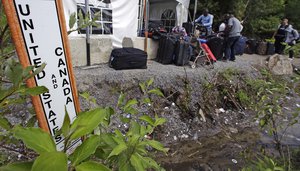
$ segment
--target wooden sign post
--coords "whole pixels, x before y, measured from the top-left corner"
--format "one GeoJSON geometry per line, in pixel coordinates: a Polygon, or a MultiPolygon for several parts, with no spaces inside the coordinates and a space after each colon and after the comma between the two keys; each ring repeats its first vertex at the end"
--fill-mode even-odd
{"type": "MultiPolygon", "coordinates": [[[[20,62],[25,67],[32,65],[40,66],[42,63],[46,63],[45,69],[35,77],[27,81],[28,87],[43,86],[47,87],[49,91],[38,96],[32,97],[33,104],[36,112],[40,127],[50,133],[53,137],[58,150],[63,150],[64,144],[64,137],[61,135],[54,135],[62,126],[65,114],[65,107],[69,114],[71,122],[76,118],[76,114],[80,111],[75,81],[73,72],[66,28],[62,2],[61,0],[2,0],[10,29],[20,62]]],[[[73,148],[82,142],[79,139],[72,142],[69,148],[73,148]]]]}

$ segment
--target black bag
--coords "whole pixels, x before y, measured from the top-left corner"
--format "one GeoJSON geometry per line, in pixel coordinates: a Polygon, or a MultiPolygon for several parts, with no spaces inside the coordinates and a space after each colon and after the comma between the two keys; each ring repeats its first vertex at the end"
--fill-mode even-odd
{"type": "Polygon", "coordinates": [[[190,60],[191,56],[190,52],[189,43],[184,41],[183,39],[180,40],[176,42],[175,56],[174,60],[174,64],[178,66],[183,66],[187,64],[190,60]]]}
{"type": "Polygon", "coordinates": [[[268,42],[267,45],[267,50],[266,55],[271,55],[275,54],[275,47],[274,43],[268,42]]]}
{"type": "Polygon", "coordinates": [[[175,46],[177,39],[176,37],[168,35],[162,35],[159,41],[159,45],[157,55],[157,62],[164,64],[172,64],[173,62],[174,56],[175,46]]]}
{"type": "Polygon", "coordinates": [[[223,55],[225,47],[225,43],[224,38],[220,37],[210,37],[212,38],[208,39],[207,44],[215,57],[216,57],[217,60],[221,60],[223,57],[223,55]]]}
{"type": "Polygon", "coordinates": [[[247,45],[245,49],[245,53],[248,54],[254,54],[256,51],[258,42],[257,44],[257,40],[253,39],[248,39],[246,43],[247,45]]]}
{"type": "Polygon", "coordinates": [[[193,24],[190,22],[186,22],[182,24],[182,25],[185,29],[188,35],[192,34],[193,32],[193,24]]]}
{"type": "Polygon", "coordinates": [[[256,53],[260,55],[266,55],[267,51],[267,42],[262,41],[260,42],[259,42],[257,46],[256,53]]]}
{"type": "Polygon", "coordinates": [[[246,43],[247,39],[246,37],[241,36],[237,42],[236,43],[234,48],[235,50],[235,55],[243,55],[244,51],[246,47],[246,43]]]}
{"type": "Polygon", "coordinates": [[[147,67],[147,53],[139,49],[133,48],[121,48],[117,49],[113,49],[111,53],[109,64],[109,66],[117,70],[126,69],[146,69],[147,67]]]}

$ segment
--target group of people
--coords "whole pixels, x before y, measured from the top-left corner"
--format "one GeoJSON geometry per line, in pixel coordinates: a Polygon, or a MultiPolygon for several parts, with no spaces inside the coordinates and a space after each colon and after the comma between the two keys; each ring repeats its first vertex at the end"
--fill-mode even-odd
{"type": "MultiPolygon", "coordinates": [[[[224,61],[235,61],[235,51],[234,49],[235,45],[238,41],[241,35],[241,32],[243,28],[240,21],[233,15],[233,14],[229,13],[223,16],[224,22],[220,25],[219,30],[219,32],[223,34],[226,38],[225,48],[224,55],[224,61]]],[[[198,23],[202,26],[205,27],[207,31],[207,35],[211,35],[213,31],[212,32],[213,19],[214,17],[211,13],[210,15],[208,9],[206,9],[202,12],[204,13],[193,22],[198,23]]]]}
{"type": "MultiPolygon", "coordinates": [[[[235,52],[234,48],[240,37],[242,29],[243,29],[242,22],[237,19],[232,13],[228,13],[223,16],[223,22],[224,23],[220,24],[218,32],[225,36],[225,40],[224,61],[235,61],[235,52]]],[[[273,36],[275,40],[275,53],[282,54],[287,45],[291,47],[295,45],[297,40],[299,40],[299,33],[291,26],[293,25],[288,24],[288,18],[283,18],[281,23],[278,27],[273,36]]],[[[207,32],[207,35],[211,35],[213,33],[212,28],[214,16],[209,13],[208,9],[205,9],[202,15],[195,20],[194,23],[198,23],[202,26],[206,28],[207,32]]],[[[293,48],[289,48],[289,58],[294,58],[294,52],[293,48]]]]}

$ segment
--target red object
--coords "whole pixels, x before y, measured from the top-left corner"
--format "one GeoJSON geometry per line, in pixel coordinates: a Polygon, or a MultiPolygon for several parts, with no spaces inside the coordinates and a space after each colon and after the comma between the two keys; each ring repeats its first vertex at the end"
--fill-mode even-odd
{"type": "Polygon", "coordinates": [[[212,53],[210,49],[206,43],[201,43],[201,46],[205,51],[208,55],[209,59],[210,59],[214,62],[216,62],[217,61],[213,53],[212,53]]]}

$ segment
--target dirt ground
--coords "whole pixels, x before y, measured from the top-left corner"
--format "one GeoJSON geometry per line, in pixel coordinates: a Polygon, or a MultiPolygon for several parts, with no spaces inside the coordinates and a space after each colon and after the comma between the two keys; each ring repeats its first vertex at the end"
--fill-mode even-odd
{"type": "MultiPolygon", "coordinates": [[[[237,170],[245,164],[242,159],[242,152],[262,142],[261,134],[257,129],[257,123],[253,122],[253,115],[245,111],[232,111],[228,110],[221,114],[213,116],[214,122],[210,121],[205,122],[199,117],[190,117],[182,112],[177,105],[172,104],[177,102],[169,99],[160,105],[160,115],[168,120],[166,124],[158,129],[152,137],[159,140],[166,146],[170,148],[168,156],[161,155],[157,155],[157,159],[167,170],[178,171],[185,169],[186,171],[207,170],[237,170]]],[[[125,92],[128,98],[136,98],[140,97],[139,83],[154,77],[154,86],[166,91],[173,92],[184,92],[187,79],[191,90],[191,97],[189,105],[194,106],[198,102],[204,82],[218,73],[230,68],[234,68],[242,71],[250,75],[255,75],[257,72],[253,66],[259,65],[261,66],[265,65],[267,56],[251,55],[245,54],[241,56],[237,56],[236,62],[225,62],[219,61],[214,64],[214,68],[210,69],[200,66],[193,69],[189,66],[180,67],[173,65],[163,65],[152,60],[148,61],[148,68],[146,69],[116,71],[105,64],[89,67],[78,67],[74,69],[77,83],[78,92],[87,92],[97,99],[97,106],[116,106],[120,92],[125,92]]],[[[294,133],[291,142],[300,144],[300,133],[294,133]]],[[[83,109],[94,106],[81,99],[81,105],[83,109]]],[[[300,67],[300,59],[296,58],[291,63],[296,67],[300,67]]],[[[123,127],[120,123],[114,121],[113,126],[118,127],[123,127]]],[[[290,130],[297,132],[298,127],[290,130]]],[[[294,103],[300,103],[299,99],[294,103]]],[[[265,141],[271,141],[267,137],[265,141]]],[[[215,109],[219,109],[218,105],[215,109]]]]}

